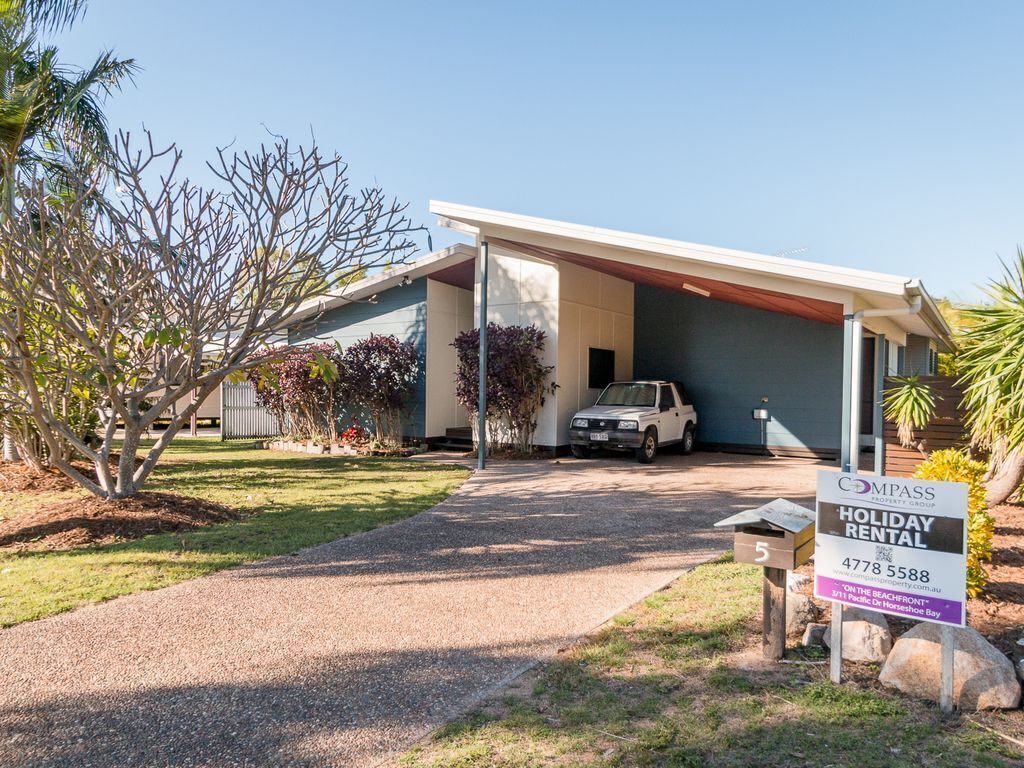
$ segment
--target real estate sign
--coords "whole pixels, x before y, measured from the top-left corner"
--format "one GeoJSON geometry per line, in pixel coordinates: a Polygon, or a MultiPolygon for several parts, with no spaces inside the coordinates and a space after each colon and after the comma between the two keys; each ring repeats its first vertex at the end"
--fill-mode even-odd
{"type": "Polygon", "coordinates": [[[966,484],[822,471],[818,473],[815,557],[815,595],[820,598],[893,615],[964,627],[966,596],[966,533],[968,488],[966,484]]]}

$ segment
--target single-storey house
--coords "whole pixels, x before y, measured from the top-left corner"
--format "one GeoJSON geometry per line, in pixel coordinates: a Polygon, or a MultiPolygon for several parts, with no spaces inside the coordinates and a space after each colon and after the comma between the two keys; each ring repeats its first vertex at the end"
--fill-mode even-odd
{"type": "Polygon", "coordinates": [[[881,442],[880,388],[884,374],[935,373],[937,353],[950,348],[950,330],[920,280],[811,262],[659,238],[443,202],[431,202],[430,209],[442,225],[472,238],[477,255],[475,306],[479,307],[481,253],[488,258],[488,320],[508,324],[536,324],[549,336],[545,354],[559,388],[540,413],[536,444],[559,451],[567,446],[570,419],[576,410],[594,403],[608,377],[677,380],[684,382],[699,413],[699,441],[708,448],[836,458],[850,442],[848,435],[855,417],[843,411],[852,393],[859,404],[859,443],[870,448],[881,442]],[[851,384],[850,369],[860,365],[859,387],[851,384]],[[767,409],[767,421],[754,419],[754,410],[767,409]],[[861,360],[853,362],[853,348],[860,349],[861,360]],[[596,365],[605,378],[594,378],[596,365]]]}
{"type": "Polygon", "coordinates": [[[467,414],[455,399],[455,334],[479,324],[482,258],[488,259],[487,320],[504,324],[536,325],[548,335],[544,355],[558,388],[539,413],[536,446],[558,452],[567,448],[569,423],[574,411],[593,404],[606,382],[633,378],[678,380],[684,382],[699,413],[699,441],[705,448],[827,458],[839,458],[856,421],[862,447],[881,445],[880,389],[884,374],[935,373],[938,352],[950,349],[950,330],[920,280],[824,264],[677,241],[449,203],[430,202],[440,224],[472,239],[472,245],[455,245],[351,285],[341,295],[304,306],[288,336],[293,343],[333,340],[346,344],[374,333],[393,334],[416,345],[426,362],[405,434],[412,439],[436,440],[470,425],[467,414]],[[754,419],[755,411],[767,410],[768,420],[754,419]],[[859,386],[852,383],[855,367],[860,366],[859,386]],[[843,405],[857,401],[859,415],[843,405]]]}

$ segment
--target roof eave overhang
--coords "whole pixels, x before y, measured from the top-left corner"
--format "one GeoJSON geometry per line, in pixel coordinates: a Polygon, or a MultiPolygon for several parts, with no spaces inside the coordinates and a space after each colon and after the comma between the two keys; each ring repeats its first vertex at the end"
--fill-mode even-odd
{"type": "Polygon", "coordinates": [[[427,254],[419,259],[398,265],[384,272],[370,276],[347,286],[341,291],[328,293],[304,303],[283,323],[282,327],[286,328],[315,316],[347,304],[360,302],[384,291],[399,286],[404,278],[412,280],[427,276],[447,267],[475,258],[476,249],[461,242],[441,250],[427,254]]]}
{"type": "Polygon", "coordinates": [[[430,201],[430,212],[438,216],[439,225],[477,237],[498,237],[504,240],[572,249],[572,243],[655,258],[667,268],[678,268],[682,263],[733,272],[737,283],[751,285],[763,280],[775,283],[781,278],[789,282],[797,294],[801,285],[807,296],[821,290],[858,297],[878,306],[909,307],[919,295],[922,303],[921,320],[943,348],[952,349],[951,332],[934,302],[918,279],[685,242],[545,219],[439,201],[430,201]]]}

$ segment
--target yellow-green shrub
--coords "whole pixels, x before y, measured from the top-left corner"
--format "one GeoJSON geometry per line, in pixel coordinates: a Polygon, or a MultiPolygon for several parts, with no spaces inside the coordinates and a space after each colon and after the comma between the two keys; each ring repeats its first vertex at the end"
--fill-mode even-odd
{"type": "Polygon", "coordinates": [[[988,581],[988,575],[982,563],[991,560],[995,521],[987,509],[985,488],[982,483],[988,467],[985,463],[973,460],[964,452],[952,448],[933,452],[928,459],[919,465],[914,475],[917,479],[966,483],[969,487],[968,498],[967,594],[974,598],[982,593],[988,581]]]}

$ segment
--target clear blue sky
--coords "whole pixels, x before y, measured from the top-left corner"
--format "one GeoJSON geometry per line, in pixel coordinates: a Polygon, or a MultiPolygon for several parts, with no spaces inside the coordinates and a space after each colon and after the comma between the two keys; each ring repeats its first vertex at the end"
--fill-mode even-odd
{"type": "MultiPolygon", "coordinates": [[[[376,180],[432,226],[426,202],[433,198],[767,253],[807,247],[799,258],[921,277],[933,294],[977,299],[976,284],[999,271],[997,255],[1010,256],[1024,239],[1024,101],[1022,97],[1024,2],[911,2],[560,2],[273,2],[93,0],[85,19],[57,39],[66,62],[84,64],[104,46],[136,59],[142,68],[136,85],[108,102],[111,126],[132,129],[145,125],[161,140],[179,142],[189,170],[202,178],[204,161],[218,144],[254,145],[267,136],[261,124],[295,138],[307,137],[312,126],[321,146],[344,154],[358,182],[376,180]]],[[[434,247],[453,241],[452,234],[434,229],[434,247]]]]}

